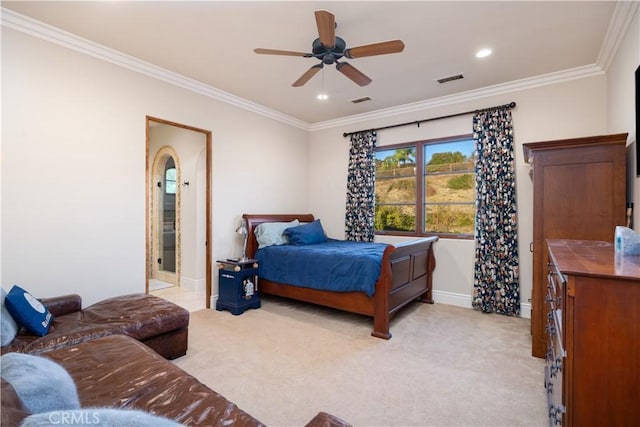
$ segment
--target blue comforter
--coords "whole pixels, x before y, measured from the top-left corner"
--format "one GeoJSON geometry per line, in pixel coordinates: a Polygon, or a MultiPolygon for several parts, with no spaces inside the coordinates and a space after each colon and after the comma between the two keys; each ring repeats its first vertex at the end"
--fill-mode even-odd
{"type": "Polygon", "coordinates": [[[375,286],[380,274],[383,253],[388,244],[379,243],[356,242],[328,239],[327,242],[301,246],[287,245],[271,246],[257,250],[255,257],[259,262],[259,276],[267,280],[292,285],[341,292],[357,291],[364,292],[370,297],[375,293],[375,286]]]}

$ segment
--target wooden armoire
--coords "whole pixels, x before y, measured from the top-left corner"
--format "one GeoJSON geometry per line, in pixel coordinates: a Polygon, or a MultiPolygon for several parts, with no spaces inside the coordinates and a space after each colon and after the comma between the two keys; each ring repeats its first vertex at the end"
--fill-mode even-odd
{"type": "Polygon", "coordinates": [[[530,143],[523,144],[525,161],[531,165],[531,175],[533,182],[533,268],[531,325],[532,343],[532,356],[545,358],[548,336],[546,329],[545,302],[548,268],[548,251],[545,239],[564,239],[595,240],[613,242],[616,225],[625,225],[626,187],[626,133],[530,143]]]}

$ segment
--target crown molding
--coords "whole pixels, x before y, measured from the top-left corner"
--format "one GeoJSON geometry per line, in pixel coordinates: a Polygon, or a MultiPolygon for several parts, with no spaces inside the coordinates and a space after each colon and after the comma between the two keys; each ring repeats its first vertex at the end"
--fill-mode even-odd
{"type": "Polygon", "coordinates": [[[624,38],[629,27],[640,6],[639,1],[617,1],[613,14],[608,27],[606,35],[598,55],[596,63],[606,72],[609,68],[621,43],[624,38]]]}
{"type": "Polygon", "coordinates": [[[309,123],[213,87],[133,57],[62,30],[58,28],[17,13],[5,8],[1,8],[1,24],[6,27],[110,63],[191,91],[199,94],[255,113],[307,131],[309,130],[309,123]]]}
{"type": "Polygon", "coordinates": [[[386,118],[407,113],[423,111],[428,109],[472,101],[492,96],[506,94],[533,88],[601,75],[605,74],[600,66],[593,64],[580,67],[537,76],[459,93],[403,105],[350,116],[338,119],[315,123],[310,126],[310,132],[331,128],[355,124],[368,120],[386,118]]]}

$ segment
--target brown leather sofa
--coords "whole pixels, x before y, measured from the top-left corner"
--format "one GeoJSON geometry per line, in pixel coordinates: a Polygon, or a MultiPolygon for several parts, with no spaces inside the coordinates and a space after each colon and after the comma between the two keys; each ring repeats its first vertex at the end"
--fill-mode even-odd
{"type": "MultiPolygon", "coordinates": [[[[62,365],[75,381],[82,408],[105,407],[135,409],[166,417],[188,426],[260,426],[265,425],[172,363],[164,359],[141,343],[125,335],[112,335],[68,347],[50,351],[40,354],[62,365]]],[[[9,383],[2,381],[2,426],[17,426],[27,414],[9,383]]],[[[350,425],[339,418],[320,411],[307,425],[311,427],[337,427],[350,425]]]]}
{"type": "Polygon", "coordinates": [[[40,337],[20,332],[11,343],[1,349],[1,353],[14,352],[37,354],[48,351],[63,348],[102,337],[116,334],[127,335],[145,344],[167,359],[172,359],[185,355],[187,350],[189,316],[189,312],[183,308],[166,300],[152,295],[139,293],[120,296],[106,299],[83,309],[81,297],[77,295],[70,295],[39,299],[53,315],[54,319],[47,335],[40,337]]]}

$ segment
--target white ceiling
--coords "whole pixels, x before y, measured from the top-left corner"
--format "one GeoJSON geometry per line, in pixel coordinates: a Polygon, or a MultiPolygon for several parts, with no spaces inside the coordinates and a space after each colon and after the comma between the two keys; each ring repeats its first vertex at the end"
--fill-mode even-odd
{"type": "Polygon", "coordinates": [[[421,1],[339,1],[327,2],[259,1],[141,2],[119,1],[104,2],[2,1],[3,7],[118,51],[310,124],[318,123],[429,100],[543,75],[597,64],[616,5],[613,1],[501,1],[443,2],[421,1]],[[252,50],[257,47],[310,52],[312,41],[318,37],[313,11],[326,9],[336,15],[336,34],[344,39],[349,47],[396,39],[402,39],[406,47],[402,53],[347,60],[374,81],[369,86],[359,87],[332,66],[327,66],[303,87],[294,88],[290,85],[319,60],[289,56],[256,55],[252,50]],[[459,73],[465,78],[439,86],[435,79],[459,73]],[[476,50],[487,47],[494,53],[485,59],[474,58],[476,50]],[[315,98],[321,90],[323,78],[328,100],[320,101],[315,98]],[[373,100],[355,105],[350,100],[367,96],[373,100]]]}

